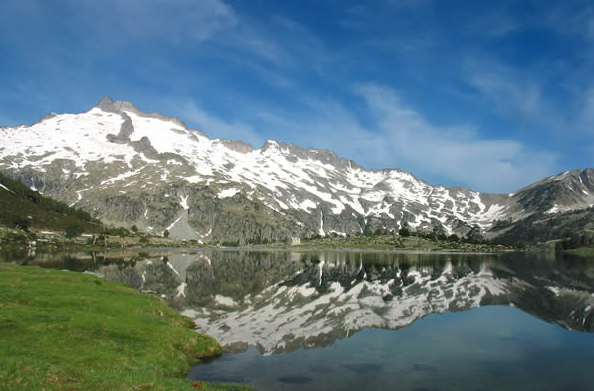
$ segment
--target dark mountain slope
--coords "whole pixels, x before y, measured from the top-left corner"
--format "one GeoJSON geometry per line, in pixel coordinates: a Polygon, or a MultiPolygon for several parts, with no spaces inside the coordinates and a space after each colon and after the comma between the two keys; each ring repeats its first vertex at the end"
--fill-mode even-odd
{"type": "Polygon", "coordinates": [[[17,228],[26,229],[31,228],[64,231],[70,225],[78,225],[86,232],[99,232],[103,226],[99,221],[92,218],[89,213],[79,209],[70,208],[66,204],[44,196],[37,192],[30,189],[20,182],[9,178],[0,173],[0,225],[11,228],[17,228]]]}

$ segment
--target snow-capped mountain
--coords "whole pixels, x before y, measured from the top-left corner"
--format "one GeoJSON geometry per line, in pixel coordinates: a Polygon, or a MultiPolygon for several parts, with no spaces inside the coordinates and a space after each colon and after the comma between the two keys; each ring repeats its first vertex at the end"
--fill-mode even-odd
{"type": "Polygon", "coordinates": [[[131,103],[104,98],[97,106],[82,114],[51,114],[30,126],[0,129],[0,169],[47,195],[88,211],[108,224],[133,226],[159,235],[167,228],[174,237],[204,241],[234,241],[283,240],[295,235],[338,233],[342,235],[380,228],[397,229],[403,226],[465,235],[475,226],[486,232],[496,220],[519,219],[536,212],[554,212],[587,207],[594,203],[594,170],[573,171],[546,179],[515,193],[498,195],[481,193],[465,189],[431,185],[400,169],[368,170],[327,150],[305,149],[295,145],[269,141],[257,150],[242,141],[212,140],[200,131],[190,129],[179,119],[141,112],[131,103]]]}

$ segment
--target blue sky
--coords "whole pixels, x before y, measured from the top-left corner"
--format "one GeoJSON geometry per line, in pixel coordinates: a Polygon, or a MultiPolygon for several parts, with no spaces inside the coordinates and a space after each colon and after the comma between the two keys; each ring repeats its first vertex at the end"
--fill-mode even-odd
{"type": "Polygon", "coordinates": [[[104,96],[131,101],[143,110],[178,116],[192,128],[201,129],[212,138],[242,139],[258,147],[267,139],[296,143],[304,147],[328,148],[369,168],[402,168],[433,184],[468,187],[480,191],[503,192],[515,190],[543,177],[566,170],[594,166],[594,3],[587,1],[503,1],[375,0],[356,2],[345,0],[288,1],[246,0],[2,0],[0,10],[0,125],[30,124],[48,112],[79,112],[88,110],[104,96]]]}

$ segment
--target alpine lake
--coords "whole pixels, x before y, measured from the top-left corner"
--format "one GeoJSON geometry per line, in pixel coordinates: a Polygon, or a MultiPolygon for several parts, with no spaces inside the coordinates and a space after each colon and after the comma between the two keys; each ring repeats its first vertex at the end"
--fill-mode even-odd
{"type": "Polygon", "coordinates": [[[262,391],[301,390],[460,390],[594,390],[594,258],[565,258],[561,255],[517,253],[491,254],[417,253],[337,251],[225,251],[182,249],[145,249],[141,252],[127,250],[98,253],[0,253],[0,260],[96,274],[108,280],[126,284],[138,290],[159,295],[181,313],[194,319],[199,330],[216,338],[226,350],[221,357],[191,369],[189,379],[249,384],[262,391]]]}

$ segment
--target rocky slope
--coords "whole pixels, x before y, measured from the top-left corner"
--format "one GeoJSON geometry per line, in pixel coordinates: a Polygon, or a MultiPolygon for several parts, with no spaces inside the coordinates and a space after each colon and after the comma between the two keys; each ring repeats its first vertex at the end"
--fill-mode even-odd
{"type": "MultiPolygon", "coordinates": [[[[594,207],[589,207],[584,209],[569,210],[564,212],[549,213],[545,212],[536,212],[523,219],[498,221],[494,224],[489,233],[497,235],[500,240],[509,239],[509,241],[542,242],[562,238],[576,237],[576,236],[589,238],[594,237],[594,207]]],[[[594,244],[594,240],[588,239],[584,245],[590,245],[594,244]]]]}
{"type": "Polygon", "coordinates": [[[379,228],[398,229],[406,225],[413,228],[465,235],[478,228],[487,234],[496,221],[517,221],[535,213],[552,213],[588,207],[594,202],[594,169],[568,172],[545,179],[515,193],[497,195],[431,185],[400,169],[368,170],[327,150],[305,149],[295,145],[269,141],[258,149],[240,141],[211,140],[202,132],[190,129],[178,119],[142,112],[129,102],[115,101],[105,98],[96,106],[82,114],[50,114],[33,125],[0,129],[0,170],[49,196],[87,211],[107,224],[129,227],[133,225],[157,235],[168,229],[173,237],[208,242],[227,242],[238,243],[288,240],[292,236],[358,233],[379,228]]]}

